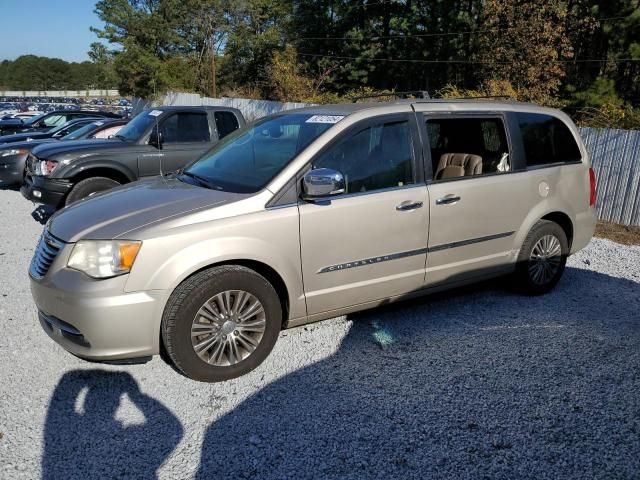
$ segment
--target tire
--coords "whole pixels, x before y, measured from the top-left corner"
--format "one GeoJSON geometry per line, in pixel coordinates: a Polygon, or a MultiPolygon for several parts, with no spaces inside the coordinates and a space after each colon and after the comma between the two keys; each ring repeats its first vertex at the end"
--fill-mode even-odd
{"type": "Polygon", "coordinates": [[[186,280],[175,289],[165,307],[161,327],[162,340],[165,356],[178,372],[191,379],[204,382],[220,382],[244,375],[259,366],[273,349],[282,326],[282,308],[277,292],[267,280],[253,270],[241,266],[225,265],[211,268],[198,273],[186,280]],[[262,309],[255,307],[254,300],[258,301],[262,309]],[[243,311],[248,315],[243,319],[243,311]],[[264,327],[262,332],[256,331],[264,327]]]}
{"type": "Polygon", "coordinates": [[[120,183],[112,179],[105,177],[91,177],[78,182],[70,191],[65,200],[65,206],[68,206],[78,201],[88,197],[94,194],[108,190],[120,185],[120,183]]]}
{"type": "Polygon", "coordinates": [[[569,250],[566,234],[562,227],[554,222],[546,220],[540,220],[532,228],[525,239],[519,253],[514,279],[517,290],[528,295],[542,295],[552,290],[561,278],[564,271],[569,250]]]}

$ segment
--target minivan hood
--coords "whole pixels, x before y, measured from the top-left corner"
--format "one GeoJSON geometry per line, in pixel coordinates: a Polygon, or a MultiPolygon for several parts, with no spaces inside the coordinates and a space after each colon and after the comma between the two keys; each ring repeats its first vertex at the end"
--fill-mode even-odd
{"type": "Polygon", "coordinates": [[[247,197],[249,195],[217,191],[185,183],[175,178],[154,177],[153,179],[136,182],[111,190],[103,194],[79,202],[58,212],[52,216],[48,228],[52,235],[66,242],[75,242],[81,239],[113,239],[125,236],[129,232],[157,222],[205,208],[224,205],[247,197]]]}

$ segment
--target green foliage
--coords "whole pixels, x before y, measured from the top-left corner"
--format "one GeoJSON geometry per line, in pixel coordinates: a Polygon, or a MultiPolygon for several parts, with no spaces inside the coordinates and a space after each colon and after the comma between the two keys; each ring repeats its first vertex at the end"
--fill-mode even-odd
{"type": "Polygon", "coordinates": [[[206,94],[324,103],[347,100],[358,91],[426,90],[444,97],[500,95],[557,107],[565,107],[582,121],[611,122],[616,125],[637,125],[637,108],[640,103],[640,60],[640,44],[640,5],[637,0],[403,0],[386,1],[356,0],[97,0],[95,10],[104,25],[93,31],[110,45],[92,44],[89,61],[72,68],[50,58],[46,64],[27,58],[13,64],[0,63],[0,84],[34,88],[77,84],[80,77],[85,85],[117,84],[123,94],[147,97],[172,89],[206,94]]]}
{"type": "Polygon", "coordinates": [[[102,89],[113,88],[115,84],[114,79],[109,77],[97,64],[91,62],[71,63],[59,59],[27,55],[23,55],[12,61],[5,60],[0,63],[0,86],[12,90],[65,90],[102,89]]]}
{"type": "Polygon", "coordinates": [[[575,92],[572,97],[578,105],[589,107],[595,107],[612,106],[619,107],[623,105],[623,100],[619,97],[615,87],[615,83],[613,79],[602,77],[597,77],[592,85],[584,91],[575,92]]]}

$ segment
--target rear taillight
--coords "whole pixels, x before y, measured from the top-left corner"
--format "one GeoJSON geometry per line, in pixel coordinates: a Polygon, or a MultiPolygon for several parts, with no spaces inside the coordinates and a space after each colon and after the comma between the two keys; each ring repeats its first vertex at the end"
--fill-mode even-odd
{"type": "Polygon", "coordinates": [[[596,202],[596,184],[595,173],[593,169],[594,168],[589,168],[590,193],[590,197],[589,204],[591,207],[595,206],[596,202]]]}

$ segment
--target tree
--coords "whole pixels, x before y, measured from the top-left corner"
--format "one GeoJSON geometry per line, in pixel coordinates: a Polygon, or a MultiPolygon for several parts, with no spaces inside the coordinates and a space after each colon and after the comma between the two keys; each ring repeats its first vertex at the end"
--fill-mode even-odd
{"type": "Polygon", "coordinates": [[[536,3],[523,0],[485,0],[479,27],[482,32],[479,42],[479,50],[476,57],[481,63],[481,81],[496,80],[507,81],[513,85],[530,100],[546,103],[557,93],[566,74],[565,62],[573,57],[573,51],[566,29],[567,8],[565,2],[558,0],[540,0],[536,3]]]}

